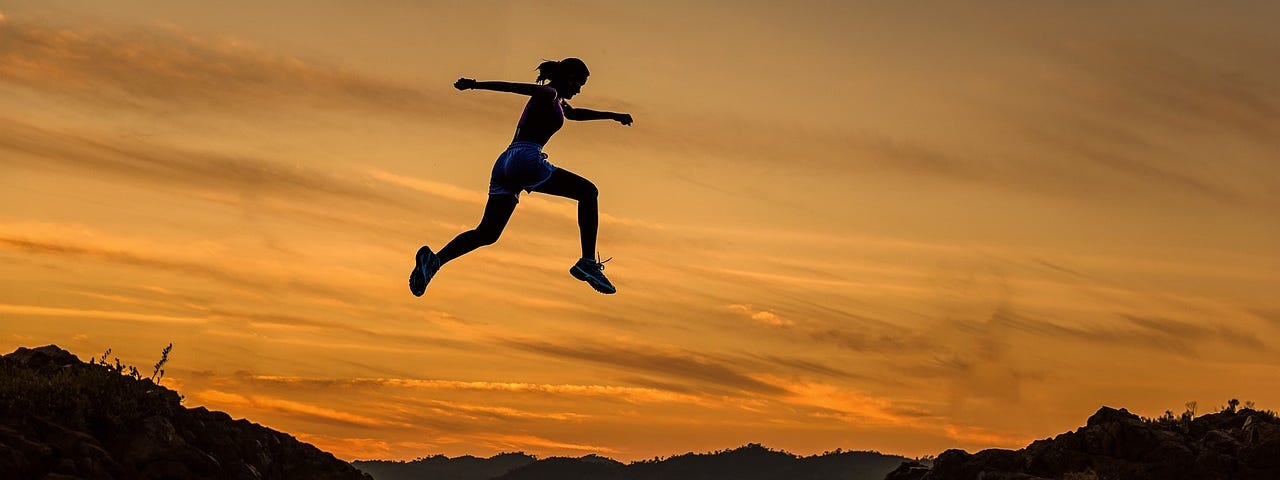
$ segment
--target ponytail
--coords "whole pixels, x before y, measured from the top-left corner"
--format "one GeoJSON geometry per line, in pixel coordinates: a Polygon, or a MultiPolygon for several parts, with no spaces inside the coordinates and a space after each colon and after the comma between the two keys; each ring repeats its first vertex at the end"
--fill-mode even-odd
{"type": "Polygon", "coordinates": [[[582,60],[575,58],[568,58],[559,61],[551,60],[543,61],[536,69],[540,72],[536,80],[539,83],[546,81],[553,81],[568,76],[579,76],[584,79],[589,75],[589,71],[582,60]]]}
{"type": "Polygon", "coordinates": [[[560,66],[560,61],[549,60],[543,62],[536,68],[539,72],[536,82],[540,83],[551,80],[559,76],[560,66]]]}

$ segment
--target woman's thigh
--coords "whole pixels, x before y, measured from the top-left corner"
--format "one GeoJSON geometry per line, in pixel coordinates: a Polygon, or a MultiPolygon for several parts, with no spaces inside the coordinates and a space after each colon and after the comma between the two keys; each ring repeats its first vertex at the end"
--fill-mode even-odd
{"type": "Polygon", "coordinates": [[[557,168],[547,180],[532,190],[536,192],[582,200],[595,198],[598,194],[597,187],[590,181],[574,173],[562,168],[557,168]]]}
{"type": "Polygon", "coordinates": [[[513,213],[518,202],[514,195],[504,194],[491,194],[486,204],[482,218],[476,230],[494,232],[501,232],[505,227],[513,213]]]}

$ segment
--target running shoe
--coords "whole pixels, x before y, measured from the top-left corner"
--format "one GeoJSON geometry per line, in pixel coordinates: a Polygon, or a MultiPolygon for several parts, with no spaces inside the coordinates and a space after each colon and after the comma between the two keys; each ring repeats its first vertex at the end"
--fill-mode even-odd
{"type": "Polygon", "coordinates": [[[576,278],[586,282],[597,291],[606,294],[612,294],[616,292],[616,289],[605,276],[602,271],[604,267],[604,263],[610,260],[599,261],[596,259],[582,258],[570,269],[570,273],[576,278]]]}
{"type": "Polygon", "coordinates": [[[427,246],[422,246],[416,254],[416,264],[409,277],[409,286],[412,294],[417,297],[422,296],[429,282],[441,266],[441,262],[438,256],[427,246]]]}

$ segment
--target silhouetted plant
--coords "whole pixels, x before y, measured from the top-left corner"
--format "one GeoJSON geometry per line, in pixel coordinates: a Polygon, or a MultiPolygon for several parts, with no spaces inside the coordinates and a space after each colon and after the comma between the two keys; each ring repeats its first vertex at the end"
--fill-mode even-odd
{"type": "Polygon", "coordinates": [[[157,364],[156,364],[150,379],[158,384],[164,375],[163,365],[167,362],[169,353],[171,352],[173,345],[171,342],[167,347],[163,349],[161,357],[157,364]]]}
{"type": "Polygon", "coordinates": [[[1233,398],[1229,400],[1226,408],[1222,410],[1222,412],[1229,413],[1235,413],[1240,403],[1239,399],[1233,398]]]}

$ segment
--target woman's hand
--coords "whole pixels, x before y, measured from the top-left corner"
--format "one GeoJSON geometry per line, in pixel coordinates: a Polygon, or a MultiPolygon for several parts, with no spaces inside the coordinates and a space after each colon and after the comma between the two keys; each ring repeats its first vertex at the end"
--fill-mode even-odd
{"type": "Polygon", "coordinates": [[[477,82],[473,79],[461,78],[454,83],[454,87],[459,90],[466,90],[474,88],[477,82]]]}
{"type": "Polygon", "coordinates": [[[632,124],[633,122],[632,116],[629,114],[621,113],[616,115],[614,119],[623,125],[628,126],[632,124]]]}

